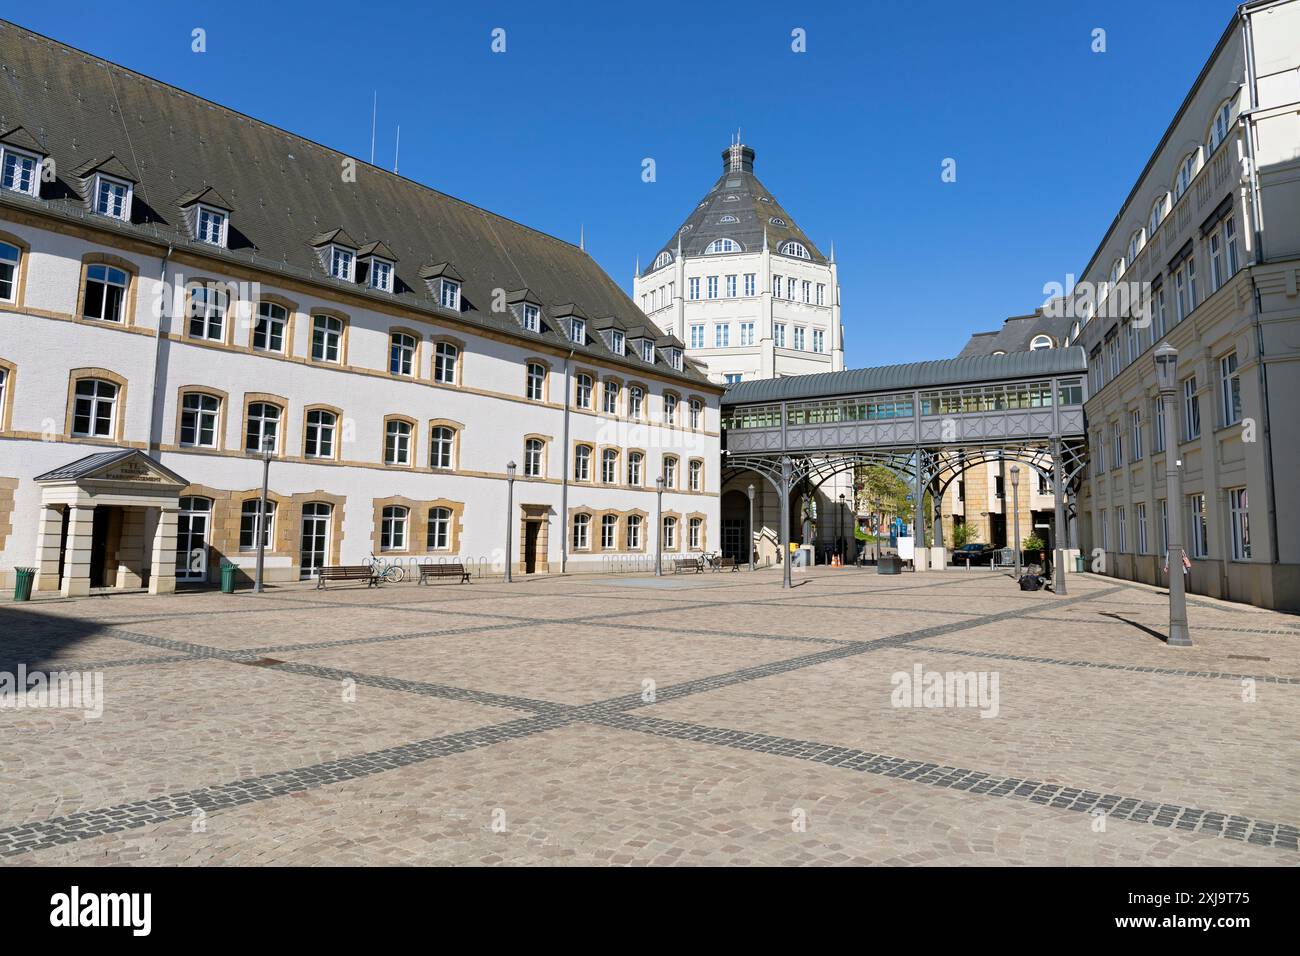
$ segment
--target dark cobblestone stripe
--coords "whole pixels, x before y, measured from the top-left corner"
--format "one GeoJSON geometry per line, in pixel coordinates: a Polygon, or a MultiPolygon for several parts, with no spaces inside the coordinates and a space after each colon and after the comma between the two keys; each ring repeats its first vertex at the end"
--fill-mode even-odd
{"type": "Polygon", "coordinates": [[[536,716],[514,720],[288,770],[274,772],[222,785],[213,786],[0,829],[0,856],[11,856],[185,817],[197,810],[215,812],[363,777],[542,733],[569,723],[567,719],[550,716],[536,716]]]}
{"type": "Polygon", "coordinates": [[[1139,798],[1041,782],[1025,778],[1007,777],[823,743],[626,714],[587,717],[587,721],[611,728],[804,760],[866,773],[908,780],[941,788],[1022,800],[1056,808],[1079,812],[1104,811],[1108,819],[1129,821],[1189,832],[1197,832],[1289,851],[1300,850],[1300,828],[1168,803],[1153,803],[1139,798]]]}
{"type": "MultiPolygon", "coordinates": [[[[1277,635],[1291,637],[1300,637],[1300,629],[1278,628],[1246,628],[1198,623],[1192,628],[1193,636],[1196,631],[1204,630],[1248,634],[1277,635]]],[[[1044,615],[1032,617],[1032,620],[1059,623],[1069,623],[1077,625],[1083,623],[1108,623],[1133,625],[1138,624],[1155,628],[1167,625],[1167,619],[1149,624],[1140,621],[1132,622],[1112,617],[1105,621],[1084,622],[1073,618],[1052,617],[1044,615]]]]}
{"type": "Polygon", "coordinates": [[[1235,680],[1250,679],[1263,683],[1290,685],[1300,684],[1300,678],[1283,676],[1264,676],[1229,672],[1189,670],[1140,665],[1097,662],[1084,660],[1017,655],[1004,653],[954,649],[928,645],[924,648],[939,654],[1028,663],[1056,665],[1180,677],[1235,680]]]}

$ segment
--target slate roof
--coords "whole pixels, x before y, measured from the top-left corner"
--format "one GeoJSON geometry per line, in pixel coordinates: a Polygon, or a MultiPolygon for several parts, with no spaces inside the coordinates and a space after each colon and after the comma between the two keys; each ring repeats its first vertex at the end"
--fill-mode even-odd
{"type": "MultiPolygon", "coordinates": [[[[541,341],[565,350],[574,347],[558,324],[545,321],[552,304],[578,303],[587,314],[614,316],[628,326],[644,321],[639,308],[585,252],[574,245],[211,102],[0,20],[0,134],[22,125],[56,161],[59,181],[43,184],[40,201],[5,192],[0,205],[33,209],[158,242],[339,288],[340,282],[327,276],[310,241],[322,233],[342,228],[360,244],[382,241],[397,259],[395,294],[372,291],[355,282],[348,292],[400,304],[435,321],[451,315],[438,304],[421,275],[422,267],[445,262],[463,278],[459,320],[530,342],[541,341]],[[138,177],[131,225],[89,216],[71,171],[111,156],[130,157],[138,177]],[[179,202],[211,188],[234,209],[228,228],[230,250],[213,249],[190,238],[179,202]],[[523,332],[509,313],[492,313],[493,289],[529,289],[543,307],[543,327],[539,334],[523,332]],[[344,161],[355,164],[356,182],[344,182],[344,161]]],[[[647,369],[639,358],[616,356],[596,337],[575,350],[613,365],[647,369]]],[[[653,369],[658,375],[711,387],[704,372],[688,359],[680,373],[660,358],[653,369]]]]}
{"type": "Polygon", "coordinates": [[[1008,353],[1027,351],[1033,338],[1044,333],[1053,339],[1054,347],[1062,346],[1073,324],[1073,319],[1068,316],[1054,317],[1045,316],[1040,309],[1029,315],[1008,317],[1000,329],[973,334],[957,357],[961,358],[990,355],[997,350],[1008,353]]]}
{"type": "Polygon", "coordinates": [[[712,241],[719,238],[730,238],[740,243],[745,253],[762,251],[765,229],[770,250],[776,254],[786,240],[796,240],[806,246],[812,261],[824,264],[827,260],[795,223],[793,218],[753,173],[754,150],[747,146],[741,146],[744,158],[741,169],[729,170],[731,149],[722,150],[724,172],[701,201],[663,246],[650,257],[642,275],[655,271],[653,263],[663,251],[676,255],[680,235],[682,257],[700,257],[712,241]],[[734,217],[736,222],[723,222],[723,217],[734,217]]]}
{"type": "Polygon", "coordinates": [[[68,464],[36,476],[33,481],[75,480],[123,460],[138,456],[144,459],[152,469],[162,472],[180,485],[187,485],[188,481],[175,472],[149,457],[140,449],[115,449],[110,451],[98,452],[74,461],[68,464]]]}
{"type": "Polygon", "coordinates": [[[722,398],[723,407],[788,400],[805,400],[880,392],[902,391],[1003,380],[1022,380],[1059,374],[1083,374],[1086,370],[1086,359],[1082,347],[1021,352],[1007,355],[960,358],[776,378],[745,381],[729,386],[722,398]]]}

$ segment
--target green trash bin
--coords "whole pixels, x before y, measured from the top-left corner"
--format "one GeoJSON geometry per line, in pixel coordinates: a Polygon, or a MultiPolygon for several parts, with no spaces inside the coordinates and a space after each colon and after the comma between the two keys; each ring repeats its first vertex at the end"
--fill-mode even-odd
{"type": "Polygon", "coordinates": [[[33,567],[17,567],[14,595],[14,601],[29,601],[31,596],[35,576],[37,569],[33,567]]]}
{"type": "Polygon", "coordinates": [[[1085,558],[1081,555],[1075,557],[1075,569],[1076,573],[1083,573],[1085,570],[1085,558]]]}
{"type": "Polygon", "coordinates": [[[221,582],[220,587],[221,592],[229,594],[234,592],[235,573],[237,569],[237,565],[231,562],[223,560],[220,567],[221,582]]]}

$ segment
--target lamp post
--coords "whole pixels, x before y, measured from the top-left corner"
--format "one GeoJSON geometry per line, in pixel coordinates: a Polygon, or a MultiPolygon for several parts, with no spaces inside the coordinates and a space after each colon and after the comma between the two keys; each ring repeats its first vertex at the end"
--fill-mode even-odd
{"type": "Polygon", "coordinates": [[[1167,643],[1171,646],[1192,646],[1187,623],[1183,561],[1181,509],[1182,500],[1178,437],[1174,406],[1177,383],[1177,350],[1167,342],[1155,349],[1153,356],[1161,402],[1166,448],[1165,454],[1167,497],[1169,511],[1166,560],[1170,601],[1170,623],[1167,643]]]}
{"type": "Polygon", "coordinates": [[[754,523],[754,506],[756,489],[754,484],[750,483],[747,489],[749,504],[749,529],[747,547],[749,560],[748,562],[750,571],[755,570],[754,555],[754,537],[753,533],[754,523]]]}
{"type": "Polygon", "coordinates": [[[662,498],[665,485],[664,477],[660,476],[656,480],[657,502],[657,542],[655,568],[656,576],[662,576],[663,532],[662,507],[662,498]]]}
{"type": "Polygon", "coordinates": [[[505,570],[504,579],[505,583],[512,583],[512,524],[513,502],[513,485],[516,473],[516,463],[512,460],[506,465],[507,491],[506,526],[505,541],[505,570]]]}
{"type": "Polygon", "coordinates": [[[263,477],[259,508],[256,524],[257,548],[254,593],[263,593],[263,582],[266,518],[269,478],[269,466],[274,453],[275,440],[269,436],[263,435],[261,454],[263,465],[263,477]]]}
{"type": "Polygon", "coordinates": [[[880,529],[883,522],[882,503],[878,494],[875,500],[873,518],[873,536],[875,544],[875,561],[878,567],[880,556],[880,529]]]}
{"type": "Polygon", "coordinates": [[[840,505],[837,526],[837,549],[842,561],[847,557],[843,531],[843,520],[846,497],[842,492],[839,496],[840,505]]]}
{"type": "Polygon", "coordinates": [[[1019,501],[1018,497],[1019,469],[1018,465],[1013,464],[1010,469],[1013,497],[1013,521],[1015,576],[1018,581],[1021,574],[1021,552],[1018,510],[1019,501]]]}

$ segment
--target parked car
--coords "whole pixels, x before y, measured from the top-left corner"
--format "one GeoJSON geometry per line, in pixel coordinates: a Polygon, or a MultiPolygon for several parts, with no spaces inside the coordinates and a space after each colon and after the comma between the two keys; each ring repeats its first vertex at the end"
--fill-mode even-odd
{"type": "Polygon", "coordinates": [[[970,543],[953,550],[952,555],[952,561],[954,565],[964,566],[969,558],[969,563],[973,565],[990,563],[996,550],[991,544],[970,543]]]}

